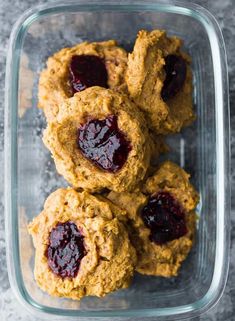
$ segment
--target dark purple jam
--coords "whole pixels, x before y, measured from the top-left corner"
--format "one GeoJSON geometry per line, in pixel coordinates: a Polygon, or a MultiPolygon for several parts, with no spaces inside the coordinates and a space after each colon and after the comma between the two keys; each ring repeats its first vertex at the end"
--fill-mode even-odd
{"type": "Polygon", "coordinates": [[[180,206],[170,193],[166,192],[160,192],[153,195],[149,198],[147,205],[143,208],[141,212],[141,216],[145,224],[151,231],[150,240],[160,245],[172,240],[177,239],[183,236],[187,233],[187,229],[185,219],[185,214],[180,206]]]}
{"type": "Polygon", "coordinates": [[[165,59],[165,64],[164,69],[165,67],[166,76],[161,93],[162,99],[165,101],[169,100],[169,99],[174,97],[182,88],[184,84],[186,77],[186,69],[187,69],[185,60],[181,57],[176,55],[168,55],[165,59]]]}
{"type": "Polygon", "coordinates": [[[109,172],[115,173],[122,168],[126,161],[131,148],[130,144],[123,133],[119,130],[117,122],[117,116],[111,115],[106,118],[101,120],[97,119],[93,119],[80,126],[78,130],[78,138],[77,143],[79,148],[84,156],[97,166],[102,169],[109,172]]]}
{"type": "Polygon", "coordinates": [[[83,91],[85,89],[89,87],[96,86],[100,86],[106,88],[108,87],[107,83],[108,79],[107,71],[104,63],[102,59],[96,56],[90,55],[77,55],[72,57],[69,68],[70,76],[70,81],[73,92],[73,94],[77,92],[83,91]]]}
{"type": "Polygon", "coordinates": [[[84,238],[79,231],[76,225],[72,222],[69,221],[64,223],[58,223],[55,228],[52,229],[49,238],[49,243],[46,254],[48,260],[48,264],[53,273],[63,278],[68,277],[76,277],[78,272],[81,260],[86,255],[86,251],[84,245],[84,238]]]}

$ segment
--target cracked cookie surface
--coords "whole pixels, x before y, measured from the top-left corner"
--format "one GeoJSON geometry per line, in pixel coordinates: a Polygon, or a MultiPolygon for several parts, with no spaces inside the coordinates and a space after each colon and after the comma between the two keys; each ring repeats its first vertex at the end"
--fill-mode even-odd
{"type": "Polygon", "coordinates": [[[129,241],[128,234],[124,226],[126,217],[125,212],[101,196],[93,196],[86,192],[79,193],[71,188],[59,189],[52,193],[45,202],[43,211],[28,225],[29,232],[32,236],[34,245],[36,250],[34,274],[37,283],[41,289],[49,293],[50,295],[75,299],[79,299],[86,295],[103,296],[115,290],[128,287],[131,280],[136,262],[136,255],[135,250],[129,241]],[[79,266],[75,268],[75,260],[79,258],[79,266]]]}
{"type": "MultiPolygon", "coordinates": [[[[115,204],[127,211],[129,219],[129,233],[131,240],[137,251],[138,258],[136,270],[140,273],[150,275],[169,277],[176,276],[182,263],[186,258],[192,247],[195,233],[196,215],[194,211],[198,201],[198,195],[194,188],[189,181],[189,175],[177,165],[168,161],[160,165],[152,177],[148,178],[141,192],[133,193],[120,193],[110,192],[108,198],[115,204]],[[143,219],[143,210],[146,206],[153,195],[159,195],[160,193],[169,194],[177,201],[185,215],[185,223],[186,229],[185,234],[180,237],[166,241],[164,233],[164,242],[160,244],[153,241],[157,239],[159,242],[159,236],[157,233],[162,233],[163,230],[155,229],[155,239],[151,239],[151,235],[152,231],[146,225],[143,219]]],[[[170,212],[164,212],[158,208],[158,211],[155,211],[150,218],[152,223],[157,216],[158,221],[153,222],[160,227],[165,227],[164,232],[169,231],[172,233],[172,225],[169,227],[165,225],[169,223],[170,212]]],[[[162,239],[162,234],[160,236],[162,239]]]]}
{"type": "MultiPolygon", "coordinates": [[[[38,106],[43,109],[44,112],[48,121],[52,121],[55,120],[59,111],[60,105],[65,100],[73,96],[73,90],[70,79],[70,68],[71,62],[74,57],[85,56],[98,58],[102,61],[107,72],[107,84],[108,88],[119,90],[124,84],[124,76],[126,71],[127,61],[127,54],[125,50],[119,47],[114,39],[109,41],[99,42],[83,42],[71,48],[64,48],[50,57],[47,62],[47,67],[41,72],[39,80],[38,106]]],[[[82,63],[84,66],[84,60],[82,63]]],[[[100,85],[98,82],[96,85],[100,85]]]]}
{"type": "Polygon", "coordinates": [[[56,166],[58,172],[65,177],[70,184],[77,188],[82,188],[93,192],[108,188],[117,192],[134,190],[145,177],[149,165],[152,152],[157,149],[153,145],[149,134],[144,116],[127,97],[111,90],[98,87],[92,87],[65,101],[57,117],[57,121],[49,123],[44,133],[43,138],[44,143],[52,153],[56,166]]]}
{"type": "Polygon", "coordinates": [[[128,65],[126,75],[126,81],[129,93],[134,102],[148,115],[149,123],[153,130],[159,134],[165,134],[179,132],[181,128],[190,124],[195,118],[192,101],[192,75],[189,56],[181,51],[182,41],[176,37],[167,37],[166,32],[161,30],[154,30],[150,32],[142,30],[138,33],[132,54],[128,54],[128,65]],[[172,59],[167,59],[173,56],[178,57],[179,62],[175,63],[172,59]]]}

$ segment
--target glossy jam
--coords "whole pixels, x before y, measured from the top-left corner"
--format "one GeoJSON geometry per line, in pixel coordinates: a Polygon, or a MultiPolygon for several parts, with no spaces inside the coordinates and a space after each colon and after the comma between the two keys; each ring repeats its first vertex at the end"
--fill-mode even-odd
{"type": "Polygon", "coordinates": [[[128,157],[131,148],[130,144],[124,134],[119,130],[117,122],[117,118],[115,115],[111,115],[106,118],[101,120],[95,119],[90,120],[81,126],[78,130],[78,141],[77,139],[78,147],[84,156],[100,168],[106,171],[114,173],[121,169],[125,163],[128,157]]]}
{"type": "Polygon", "coordinates": [[[186,69],[187,69],[185,60],[181,57],[176,55],[168,55],[165,59],[165,68],[166,76],[162,90],[161,95],[163,100],[166,101],[175,96],[182,88],[184,84],[186,77],[186,69]]]}
{"type": "Polygon", "coordinates": [[[75,277],[78,272],[81,260],[86,254],[84,243],[84,238],[79,231],[76,225],[72,222],[69,221],[64,223],[58,223],[52,230],[49,237],[49,243],[46,254],[47,256],[49,268],[51,269],[53,273],[63,278],[68,277],[75,277]]]}
{"type": "Polygon", "coordinates": [[[107,82],[108,78],[107,71],[104,63],[102,59],[96,56],[90,55],[77,55],[72,57],[69,68],[70,78],[70,82],[73,93],[79,92],[89,87],[95,86],[99,86],[103,87],[108,88],[107,82]]]}
{"type": "Polygon", "coordinates": [[[185,219],[185,214],[181,207],[171,194],[167,192],[160,192],[155,194],[150,197],[146,206],[142,209],[141,216],[145,224],[151,231],[150,240],[160,245],[172,240],[177,239],[181,237],[187,233],[187,229],[185,219]]]}

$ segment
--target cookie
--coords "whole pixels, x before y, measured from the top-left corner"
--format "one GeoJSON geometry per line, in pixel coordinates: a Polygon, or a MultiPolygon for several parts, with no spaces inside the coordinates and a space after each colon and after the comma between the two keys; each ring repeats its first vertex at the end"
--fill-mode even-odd
{"type": "Polygon", "coordinates": [[[107,200],[101,197],[95,197],[86,192],[79,193],[71,188],[66,189],[58,189],[49,196],[45,203],[43,211],[28,225],[29,232],[32,236],[35,249],[36,249],[34,274],[38,286],[43,290],[54,296],[70,298],[78,300],[85,296],[91,295],[100,297],[118,289],[125,288],[129,285],[134,271],[134,267],[136,263],[136,255],[135,250],[129,241],[128,234],[124,226],[125,216],[125,212],[107,200]]]}
{"type": "Polygon", "coordinates": [[[59,110],[59,105],[66,99],[70,98],[77,92],[79,92],[89,87],[96,85],[118,90],[117,89],[123,86],[127,62],[127,54],[125,50],[117,46],[117,43],[113,40],[101,42],[83,42],[71,48],[65,48],[56,53],[48,59],[46,68],[41,73],[39,80],[38,107],[43,109],[48,121],[52,121],[55,120],[59,110]]]}
{"type": "Polygon", "coordinates": [[[152,177],[148,178],[141,192],[133,193],[120,193],[110,192],[107,197],[115,204],[127,211],[129,219],[129,233],[131,240],[137,251],[138,259],[136,270],[142,274],[166,277],[176,276],[182,263],[186,258],[192,247],[195,233],[196,214],[194,210],[198,202],[198,195],[194,188],[189,181],[189,176],[184,170],[174,163],[167,161],[159,167],[152,177]]]}
{"type": "Polygon", "coordinates": [[[180,131],[181,128],[191,124],[195,117],[192,100],[192,75],[189,56],[181,51],[182,41],[176,37],[167,37],[166,32],[161,30],[154,30],[150,32],[141,29],[138,34],[132,53],[128,55],[128,65],[126,75],[126,81],[129,93],[134,102],[147,114],[149,120],[149,124],[156,133],[161,134],[175,133],[180,131]]]}
{"type": "Polygon", "coordinates": [[[118,192],[134,190],[144,178],[150,162],[151,154],[156,148],[151,141],[143,114],[137,110],[135,106],[126,96],[113,91],[99,87],[92,87],[65,101],[57,117],[57,121],[49,123],[44,133],[43,138],[44,143],[52,153],[58,173],[64,176],[65,179],[76,188],[82,188],[91,192],[98,191],[107,188],[118,192]]]}

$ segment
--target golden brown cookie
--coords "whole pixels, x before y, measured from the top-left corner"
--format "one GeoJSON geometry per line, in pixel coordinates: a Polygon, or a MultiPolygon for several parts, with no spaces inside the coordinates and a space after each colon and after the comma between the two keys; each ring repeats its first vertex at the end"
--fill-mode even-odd
{"type": "Polygon", "coordinates": [[[118,192],[125,191],[130,191],[136,188],[144,178],[148,168],[152,151],[156,149],[151,142],[145,120],[141,111],[136,110],[135,105],[125,96],[110,90],[99,87],[92,87],[65,101],[57,117],[57,121],[49,123],[44,133],[43,138],[44,143],[52,153],[56,166],[58,172],[65,177],[70,184],[77,188],[82,188],[91,191],[97,191],[107,188],[118,192]]]}
{"type": "Polygon", "coordinates": [[[36,250],[34,272],[36,281],[39,287],[51,295],[75,299],[79,299],[85,296],[91,295],[100,297],[118,289],[127,287],[131,281],[136,261],[136,255],[135,250],[130,243],[125,227],[121,221],[125,221],[125,212],[104,198],[92,196],[86,192],[79,193],[71,188],[66,189],[59,189],[51,194],[46,201],[42,212],[29,224],[28,229],[33,238],[33,242],[36,250]]]}
{"type": "Polygon", "coordinates": [[[91,42],[93,43],[85,42],[81,43],[71,48],[64,48],[50,57],[47,62],[47,67],[41,73],[39,81],[38,106],[43,109],[47,119],[49,121],[55,120],[59,109],[59,105],[66,99],[72,97],[73,93],[70,82],[69,67],[72,57],[79,55],[90,55],[100,57],[105,65],[108,76],[107,83],[109,88],[116,89],[124,84],[124,77],[126,69],[127,59],[127,54],[125,50],[117,46],[116,41],[112,40],[101,42],[91,42]]]}
{"type": "Polygon", "coordinates": [[[139,273],[167,277],[176,276],[181,265],[187,256],[193,244],[195,229],[196,215],[194,211],[198,201],[198,195],[194,188],[189,181],[189,175],[184,170],[174,163],[167,161],[160,166],[153,176],[148,179],[143,189],[143,193],[120,193],[110,192],[108,198],[115,204],[127,211],[130,222],[129,233],[131,240],[137,251],[138,260],[136,269],[139,273]]]}
{"type": "Polygon", "coordinates": [[[193,111],[192,98],[192,72],[189,64],[190,60],[189,56],[181,51],[182,41],[176,37],[167,37],[166,32],[162,30],[154,30],[150,32],[141,29],[138,34],[132,53],[128,55],[128,65],[126,75],[126,81],[129,93],[131,97],[140,108],[147,113],[151,127],[159,134],[165,134],[179,132],[181,128],[189,124],[195,119],[195,115],[193,111]],[[180,61],[174,61],[175,56],[180,61]],[[178,89],[180,82],[182,86],[178,89]],[[172,82],[172,74],[174,78],[172,82]],[[169,70],[167,74],[166,70],[169,70]]]}

